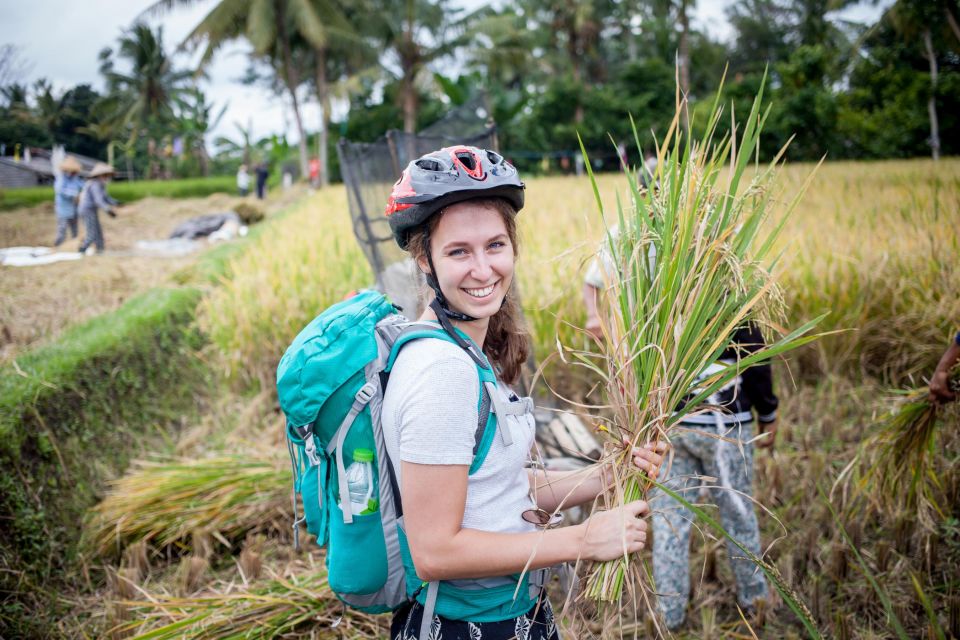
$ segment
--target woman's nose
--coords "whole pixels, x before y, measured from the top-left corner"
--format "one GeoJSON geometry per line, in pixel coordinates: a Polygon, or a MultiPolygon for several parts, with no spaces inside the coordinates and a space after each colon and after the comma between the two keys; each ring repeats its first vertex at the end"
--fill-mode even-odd
{"type": "Polygon", "coordinates": [[[487,256],[481,252],[475,255],[471,271],[471,275],[478,280],[484,282],[488,279],[492,272],[491,266],[487,256]]]}

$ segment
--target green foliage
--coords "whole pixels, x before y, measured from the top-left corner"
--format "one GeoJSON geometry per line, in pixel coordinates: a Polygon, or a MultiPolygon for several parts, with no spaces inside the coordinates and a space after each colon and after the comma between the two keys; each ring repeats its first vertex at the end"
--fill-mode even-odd
{"type": "MultiPolygon", "coordinates": [[[[169,430],[200,410],[216,384],[205,362],[196,355],[206,341],[194,324],[195,312],[204,290],[221,279],[232,259],[248,245],[248,241],[229,242],[207,252],[196,264],[173,277],[183,287],[153,289],[131,299],[115,311],[73,327],[53,343],[30,351],[0,372],[0,510],[6,516],[0,519],[0,628],[16,637],[49,637],[63,605],[53,596],[65,588],[75,588],[81,580],[77,544],[83,513],[101,493],[104,480],[124,469],[131,458],[148,452],[156,442],[167,439],[169,430]]],[[[254,228],[250,236],[256,237],[264,225],[254,228]]]]}
{"type": "Polygon", "coordinates": [[[25,354],[0,374],[0,509],[7,516],[0,520],[0,561],[6,570],[0,576],[0,592],[5,602],[0,614],[1,626],[26,636],[30,624],[40,624],[43,612],[56,617],[46,592],[74,583],[79,575],[75,568],[77,527],[85,508],[93,502],[104,475],[122,470],[131,454],[158,436],[184,413],[194,411],[207,386],[203,365],[191,353],[202,344],[198,333],[189,328],[200,292],[195,289],[154,289],[128,301],[121,309],[69,329],[58,341],[25,354]]]}

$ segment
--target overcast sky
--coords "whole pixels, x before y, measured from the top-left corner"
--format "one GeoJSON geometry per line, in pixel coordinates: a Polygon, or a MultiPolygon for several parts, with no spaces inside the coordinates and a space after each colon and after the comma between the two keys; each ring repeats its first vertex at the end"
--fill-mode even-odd
{"type": "MultiPolygon", "coordinates": [[[[21,57],[28,65],[24,80],[30,82],[46,76],[58,91],[82,83],[89,83],[99,90],[103,88],[96,57],[102,48],[114,45],[122,30],[129,27],[145,8],[153,4],[153,0],[87,0],[79,2],[64,0],[0,0],[0,44],[14,44],[20,48],[21,57]]],[[[209,71],[209,79],[201,85],[218,110],[227,103],[227,110],[215,133],[236,137],[235,123],[252,124],[255,138],[284,132],[296,137],[286,98],[275,96],[263,88],[243,86],[239,81],[246,67],[246,45],[234,44],[220,49],[209,71]]],[[[197,0],[194,4],[148,20],[152,24],[163,24],[164,43],[168,51],[172,50],[215,4],[217,0],[197,0]]],[[[733,0],[699,0],[694,17],[694,26],[708,31],[714,38],[729,39],[730,32],[723,11],[733,0]]],[[[876,7],[870,1],[844,13],[844,17],[865,21],[874,20],[894,0],[881,0],[876,7]]],[[[310,131],[318,129],[319,110],[309,99],[303,109],[305,125],[310,131]]],[[[483,0],[460,0],[461,5],[472,7],[484,4],[483,0]]],[[[184,55],[176,58],[181,66],[192,64],[191,57],[184,55]]]]}

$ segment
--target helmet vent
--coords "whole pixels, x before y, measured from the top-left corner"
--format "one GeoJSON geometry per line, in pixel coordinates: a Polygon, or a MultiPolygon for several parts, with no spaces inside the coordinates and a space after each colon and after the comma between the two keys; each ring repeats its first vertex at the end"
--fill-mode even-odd
{"type": "Polygon", "coordinates": [[[460,161],[469,171],[473,172],[477,171],[477,166],[476,159],[473,154],[467,151],[461,151],[456,153],[456,156],[460,161]]]}
{"type": "Polygon", "coordinates": [[[494,165],[500,164],[503,160],[502,156],[492,151],[487,150],[486,154],[489,161],[494,165]]]}
{"type": "Polygon", "coordinates": [[[444,170],[444,168],[441,163],[435,160],[426,158],[422,158],[417,160],[415,164],[420,168],[426,171],[440,172],[444,170]]]}

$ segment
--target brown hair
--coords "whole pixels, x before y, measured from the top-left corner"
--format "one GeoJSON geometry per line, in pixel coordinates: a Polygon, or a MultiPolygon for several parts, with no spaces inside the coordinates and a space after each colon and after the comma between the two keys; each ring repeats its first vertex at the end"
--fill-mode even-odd
{"type": "MultiPolygon", "coordinates": [[[[514,282],[506,295],[503,305],[499,311],[490,318],[487,334],[484,343],[483,351],[500,372],[500,378],[509,384],[515,383],[519,378],[522,367],[530,354],[530,340],[516,296],[514,282]]],[[[494,197],[483,197],[469,200],[471,203],[494,210],[500,214],[504,222],[515,256],[519,256],[519,249],[515,219],[516,211],[506,199],[494,197]]],[[[430,238],[445,210],[440,210],[437,214],[433,215],[420,227],[411,232],[407,249],[417,263],[425,259],[430,251],[430,238]]]]}

